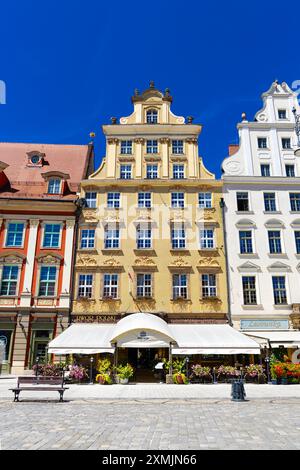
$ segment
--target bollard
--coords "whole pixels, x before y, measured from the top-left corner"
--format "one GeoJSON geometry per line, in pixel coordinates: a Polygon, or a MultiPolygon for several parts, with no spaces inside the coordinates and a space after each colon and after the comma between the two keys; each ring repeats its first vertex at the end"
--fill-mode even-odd
{"type": "Polygon", "coordinates": [[[234,401],[245,401],[246,392],[245,391],[244,384],[243,380],[239,379],[237,379],[232,381],[231,396],[232,397],[231,400],[234,401]]]}

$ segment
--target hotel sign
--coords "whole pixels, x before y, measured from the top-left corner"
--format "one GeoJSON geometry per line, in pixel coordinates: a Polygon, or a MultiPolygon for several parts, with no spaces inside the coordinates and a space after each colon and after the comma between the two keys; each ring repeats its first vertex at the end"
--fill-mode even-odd
{"type": "Polygon", "coordinates": [[[260,319],[256,320],[248,319],[244,319],[246,320],[241,320],[240,324],[240,328],[243,330],[288,330],[289,328],[289,321],[287,320],[278,320],[260,319]]]}

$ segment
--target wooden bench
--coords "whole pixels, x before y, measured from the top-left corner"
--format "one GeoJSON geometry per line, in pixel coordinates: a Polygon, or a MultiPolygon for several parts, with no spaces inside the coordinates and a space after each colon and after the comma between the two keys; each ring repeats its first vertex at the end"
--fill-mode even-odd
{"type": "Polygon", "coordinates": [[[14,398],[14,402],[19,402],[19,395],[21,391],[57,391],[60,396],[59,402],[63,402],[63,396],[65,391],[69,388],[64,386],[64,378],[55,376],[22,376],[18,377],[17,386],[18,387],[10,389],[15,394],[14,398]]]}

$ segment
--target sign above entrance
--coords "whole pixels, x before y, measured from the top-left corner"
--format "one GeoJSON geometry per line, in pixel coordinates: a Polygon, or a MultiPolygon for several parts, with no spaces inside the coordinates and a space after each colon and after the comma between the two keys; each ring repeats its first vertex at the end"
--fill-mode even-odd
{"type": "Polygon", "coordinates": [[[262,319],[257,319],[255,320],[249,319],[244,319],[240,321],[240,326],[241,330],[288,330],[289,328],[289,321],[287,320],[262,319]]]}

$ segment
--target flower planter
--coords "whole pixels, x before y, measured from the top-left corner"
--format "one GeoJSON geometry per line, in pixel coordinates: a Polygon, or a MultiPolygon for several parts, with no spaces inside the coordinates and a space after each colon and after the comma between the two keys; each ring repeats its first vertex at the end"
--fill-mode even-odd
{"type": "Polygon", "coordinates": [[[286,378],[281,378],[281,384],[284,385],[288,385],[288,379],[286,378]]]}
{"type": "Polygon", "coordinates": [[[120,377],[119,382],[119,383],[124,385],[127,384],[128,384],[129,380],[130,379],[126,378],[121,379],[120,377]]]}
{"type": "Polygon", "coordinates": [[[278,379],[271,379],[272,386],[273,385],[278,385],[278,379]]]}

